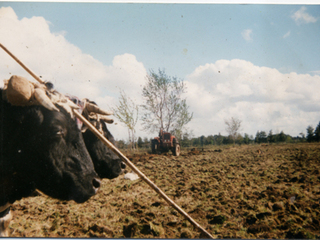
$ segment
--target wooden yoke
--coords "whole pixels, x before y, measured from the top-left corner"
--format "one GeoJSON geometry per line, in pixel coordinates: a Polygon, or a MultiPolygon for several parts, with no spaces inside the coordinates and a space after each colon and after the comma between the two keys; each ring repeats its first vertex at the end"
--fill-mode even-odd
{"type": "MultiPolygon", "coordinates": [[[[143,173],[124,155],[107,139],[103,135],[85,118],[75,109],[73,109],[74,115],[82,121],[93,133],[123,161],[141,178],[154,190],[170,205],[173,207],[181,214],[192,224],[199,229],[209,238],[213,238],[213,236],[209,233],[202,227],[190,216],[182,209],[172,200],[161,190],[147,177],[143,173]]],[[[28,68],[20,61],[8,50],[0,43],[0,47],[2,48],[15,60],[30,74],[40,83],[45,83],[37,76],[28,68]]]]}

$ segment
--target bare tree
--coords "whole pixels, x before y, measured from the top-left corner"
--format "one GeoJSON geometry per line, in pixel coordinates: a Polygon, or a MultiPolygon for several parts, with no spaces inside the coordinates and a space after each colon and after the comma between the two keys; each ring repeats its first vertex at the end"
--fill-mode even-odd
{"type": "Polygon", "coordinates": [[[226,128],[226,130],[231,137],[232,137],[234,143],[235,145],[235,141],[238,134],[239,129],[240,131],[241,123],[242,121],[236,118],[232,117],[228,120],[225,120],[225,124],[227,125],[226,128]]]}
{"type": "Polygon", "coordinates": [[[177,132],[181,133],[184,126],[191,121],[193,114],[188,112],[188,107],[186,103],[186,99],[183,99],[182,96],[186,89],[184,82],[174,77],[167,76],[164,70],[160,70],[156,73],[150,69],[150,74],[147,75],[147,82],[143,89],[142,94],[144,98],[144,103],[141,107],[143,108],[144,112],[142,119],[143,130],[148,131],[152,133],[159,130],[161,128],[165,131],[177,132]]]}
{"type": "Polygon", "coordinates": [[[138,120],[138,114],[139,110],[138,105],[137,105],[127,96],[123,90],[120,90],[119,104],[115,107],[111,109],[114,111],[114,114],[119,120],[121,122],[128,128],[129,144],[134,150],[135,148],[135,126],[138,120]]]}

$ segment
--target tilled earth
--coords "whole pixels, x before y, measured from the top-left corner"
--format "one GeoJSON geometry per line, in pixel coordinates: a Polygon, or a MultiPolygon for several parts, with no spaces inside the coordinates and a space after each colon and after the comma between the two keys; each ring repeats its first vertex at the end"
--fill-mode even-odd
{"type": "MultiPolygon", "coordinates": [[[[198,223],[216,238],[320,238],[320,144],[288,144],[284,145],[258,145],[223,148],[184,150],[179,158],[168,153],[159,156],[144,153],[128,156],[136,166],[198,223]]],[[[103,180],[103,185],[98,194],[83,204],[77,204],[72,201],[60,201],[44,196],[29,197],[13,204],[13,220],[10,225],[11,237],[67,237],[142,238],[203,238],[203,234],[163,200],[144,182],[140,179],[133,181],[125,180],[122,174],[119,178],[111,180],[103,180]]]]}

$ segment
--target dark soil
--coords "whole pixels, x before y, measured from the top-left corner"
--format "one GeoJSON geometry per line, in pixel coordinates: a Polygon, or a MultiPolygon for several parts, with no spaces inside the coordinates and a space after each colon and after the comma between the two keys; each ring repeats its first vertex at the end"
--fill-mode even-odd
{"type": "MultiPolygon", "coordinates": [[[[290,145],[240,146],[225,148],[183,150],[181,156],[175,157],[168,153],[163,155],[139,154],[128,156],[136,166],[198,223],[216,238],[273,238],[277,239],[294,238],[320,238],[320,144],[296,144],[290,145]]],[[[72,201],[60,201],[44,196],[29,197],[13,204],[13,220],[10,226],[11,237],[76,237],[133,238],[201,238],[205,236],[163,200],[141,179],[133,181],[123,179],[123,175],[116,179],[103,181],[103,185],[98,194],[85,203],[77,204],[72,201]]]]}

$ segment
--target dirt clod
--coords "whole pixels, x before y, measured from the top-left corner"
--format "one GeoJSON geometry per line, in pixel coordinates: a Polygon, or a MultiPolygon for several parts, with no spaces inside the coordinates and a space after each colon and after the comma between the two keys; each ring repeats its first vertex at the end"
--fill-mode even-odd
{"type": "Polygon", "coordinates": [[[218,216],[214,216],[209,222],[209,224],[223,224],[226,220],[226,216],[222,215],[216,215],[218,216]]]}
{"type": "Polygon", "coordinates": [[[281,202],[277,203],[276,203],[272,205],[273,212],[274,211],[279,211],[284,209],[284,204],[281,202]]]}
{"type": "Polygon", "coordinates": [[[123,226],[123,235],[127,238],[132,238],[134,237],[137,230],[137,223],[133,223],[127,226],[123,226]]]}
{"type": "Polygon", "coordinates": [[[254,224],[256,225],[249,226],[247,230],[248,233],[253,233],[253,234],[262,232],[266,232],[270,231],[270,227],[264,224],[254,224]]]}

